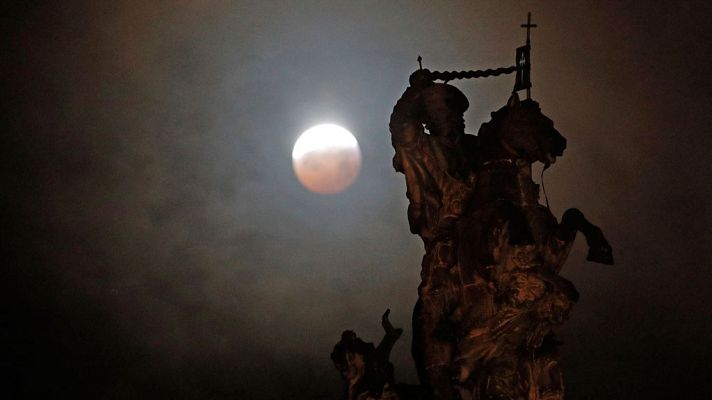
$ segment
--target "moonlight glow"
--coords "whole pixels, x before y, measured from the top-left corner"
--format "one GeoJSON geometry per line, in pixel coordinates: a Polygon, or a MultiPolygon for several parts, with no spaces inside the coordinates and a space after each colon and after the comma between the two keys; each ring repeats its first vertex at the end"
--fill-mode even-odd
{"type": "Polygon", "coordinates": [[[310,190],[317,193],[328,194],[341,192],[355,181],[361,167],[361,156],[358,143],[353,135],[347,130],[337,125],[331,124],[322,124],[311,128],[301,134],[294,146],[292,154],[293,165],[296,176],[303,185],[310,190]]]}

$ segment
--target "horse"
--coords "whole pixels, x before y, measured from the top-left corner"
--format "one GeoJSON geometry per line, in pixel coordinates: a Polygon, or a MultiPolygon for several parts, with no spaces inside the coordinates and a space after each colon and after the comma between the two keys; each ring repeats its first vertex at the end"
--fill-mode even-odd
{"type": "Polygon", "coordinates": [[[539,187],[532,179],[532,164],[539,161],[547,168],[563,155],[567,140],[554,128],[552,120],[542,113],[537,102],[528,99],[521,102],[515,92],[504,107],[492,114],[492,120],[482,125],[478,133],[479,147],[475,173],[477,178],[467,210],[458,222],[458,264],[452,271],[459,281],[459,301],[451,317],[456,331],[456,384],[477,399],[501,398],[554,399],[563,398],[563,387],[556,349],[559,342],[553,330],[565,321],[579,295],[572,283],[559,275],[573,245],[577,232],[583,233],[589,247],[587,260],[604,264],[613,264],[612,250],[601,229],[589,222],[580,210],[573,208],[567,209],[559,223],[548,207],[539,203],[539,187]]]}

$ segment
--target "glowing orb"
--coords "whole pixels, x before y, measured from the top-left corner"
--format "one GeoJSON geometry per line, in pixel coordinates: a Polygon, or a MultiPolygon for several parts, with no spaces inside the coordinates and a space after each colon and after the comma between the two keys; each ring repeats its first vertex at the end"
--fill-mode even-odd
{"type": "Polygon", "coordinates": [[[294,146],[292,154],[293,166],[297,179],[308,189],[319,194],[331,194],[341,192],[353,183],[358,175],[361,164],[361,155],[357,140],[349,131],[337,125],[331,124],[323,124],[312,127],[301,134],[294,146]]]}

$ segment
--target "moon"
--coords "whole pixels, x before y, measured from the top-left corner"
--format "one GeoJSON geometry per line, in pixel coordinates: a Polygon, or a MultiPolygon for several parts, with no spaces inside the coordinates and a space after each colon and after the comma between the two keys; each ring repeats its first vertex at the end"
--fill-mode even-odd
{"type": "Polygon", "coordinates": [[[361,153],[357,140],[346,128],[333,124],[321,124],[308,129],[300,135],[295,144],[292,153],[293,168],[296,176],[301,184],[312,192],[323,194],[332,194],[341,192],[351,185],[357,178],[361,165],[361,153]]]}

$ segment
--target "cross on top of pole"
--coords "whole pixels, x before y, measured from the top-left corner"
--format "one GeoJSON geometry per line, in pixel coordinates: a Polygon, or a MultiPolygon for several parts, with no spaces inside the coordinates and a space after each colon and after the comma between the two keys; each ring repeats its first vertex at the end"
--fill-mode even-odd
{"type": "Polygon", "coordinates": [[[535,24],[531,24],[531,12],[528,12],[527,23],[520,26],[523,28],[527,28],[527,32],[526,45],[530,44],[530,28],[533,28],[538,26],[535,24]]]}

